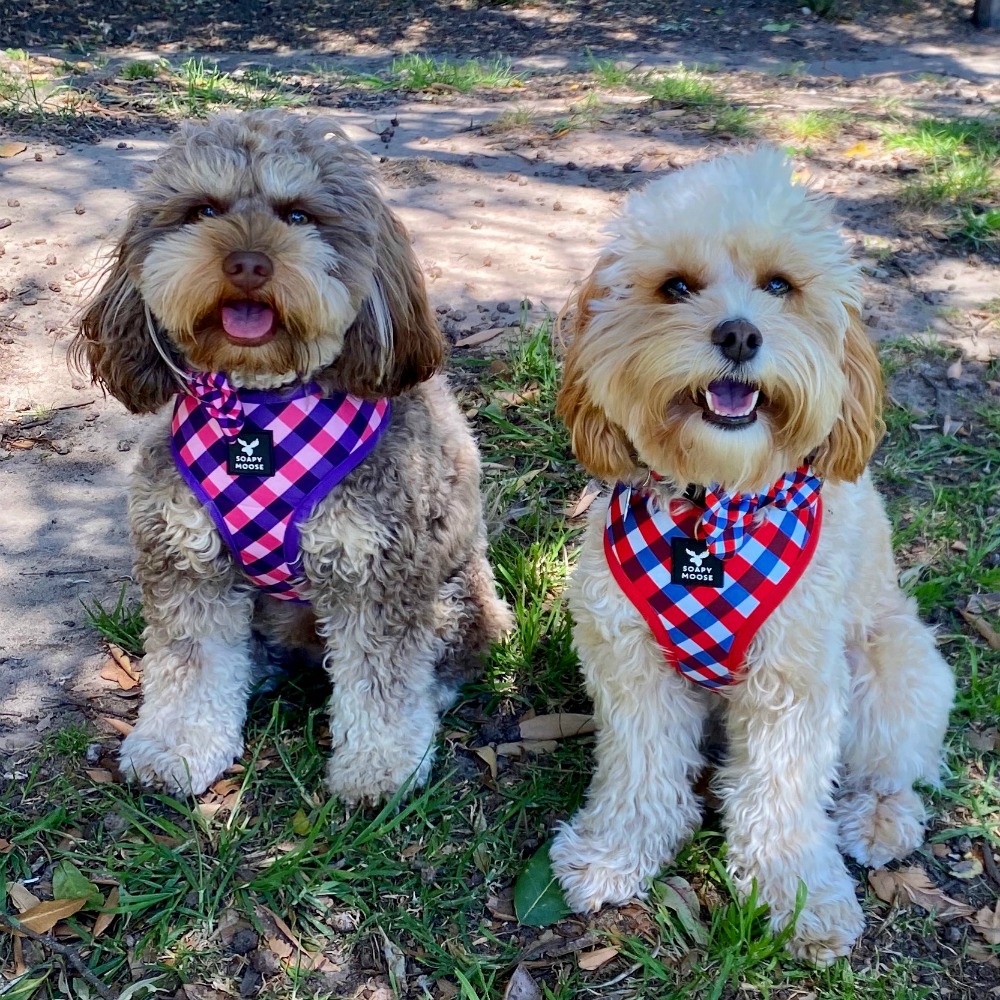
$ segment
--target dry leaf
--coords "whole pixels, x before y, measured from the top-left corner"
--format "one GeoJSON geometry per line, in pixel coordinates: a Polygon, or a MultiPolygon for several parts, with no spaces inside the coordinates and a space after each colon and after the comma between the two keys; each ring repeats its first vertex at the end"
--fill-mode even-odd
{"type": "Polygon", "coordinates": [[[542,1000],[542,992],[524,965],[518,964],[505,990],[503,1000],[542,1000]]]}
{"type": "Polygon", "coordinates": [[[8,894],[20,914],[30,910],[39,904],[40,900],[21,883],[12,883],[8,889],[8,894]]]}
{"type": "Polygon", "coordinates": [[[556,713],[521,720],[519,730],[522,740],[550,740],[588,734],[595,731],[596,725],[592,716],[583,714],[565,713],[556,713]]]}
{"type": "Polygon", "coordinates": [[[48,933],[60,921],[76,913],[91,901],[88,897],[64,899],[42,902],[18,917],[19,922],[28,929],[38,934],[48,933]]]}
{"type": "Polygon", "coordinates": [[[106,769],[85,769],[84,773],[95,783],[113,783],[113,775],[111,771],[106,769]]]}
{"type": "Polygon", "coordinates": [[[871,151],[870,147],[865,141],[859,141],[845,150],[843,155],[849,158],[866,156],[870,155],[871,151]]]}
{"type": "Polygon", "coordinates": [[[24,960],[22,941],[20,937],[15,937],[13,944],[14,972],[14,976],[22,976],[27,970],[27,966],[24,960]]]}
{"type": "Polygon", "coordinates": [[[592,505],[594,501],[602,493],[602,487],[598,484],[591,482],[586,487],[574,505],[568,510],[566,515],[568,519],[574,519],[583,515],[592,505]]]}
{"type": "Polygon", "coordinates": [[[939,920],[944,921],[971,915],[973,908],[946,895],[932,883],[924,869],[919,866],[911,866],[893,871],[882,869],[870,871],[868,877],[870,885],[879,898],[890,903],[898,898],[905,902],[913,903],[935,913],[939,920]]]}
{"type": "Polygon", "coordinates": [[[950,380],[957,380],[961,378],[963,370],[963,366],[961,358],[959,358],[948,367],[946,371],[946,378],[950,380]]]}
{"type": "Polygon", "coordinates": [[[1000,967],[1000,960],[994,951],[988,948],[976,939],[971,939],[967,942],[966,951],[967,957],[972,961],[989,965],[992,967],[1000,967]]]}
{"type": "Polygon", "coordinates": [[[292,954],[294,949],[291,943],[282,937],[272,937],[267,939],[267,947],[279,960],[288,960],[292,954]]]}
{"type": "Polygon", "coordinates": [[[138,681],[133,677],[117,663],[113,660],[109,660],[104,666],[100,672],[99,676],[103,679],[118,684],[121,689],[127,691],[131,690],[138,685],[138,681]]]}
{"type": "Polygon", "coordinates": [[[224,798],[234,792],[238,792],[242,786],[242,781],[229,778],[224,778],[219,780],[211,786],[210,791],[224,798]]]}
{"type": "Polygon", "coordinates": [[[510,886],[497,895],[488,895],[486,901],[486,907],[494,918],[506,922],[516,922],[513,900],[513,887],[510,886]]]}
{"type": "Polygon", "coordinates": [[[579,968],[585,971],[592,971],[612,960],[619,954],[619,949],[612,947],[605,947],[578,954],[578,964],[579,968]]]}
{"type": "Polygon", "coordinates": [[[971,921],[972,925],[985,939],[990,944],[995,945],[1000,944],[1000,901],[992,910],[987,906],[977,911],[971,921]]]}
{"type": "Polygon", "coordinates": [[[965,621],[973,627],[986,641],[992,650],[1000,650],[1000,635],[996,631],[986,620],[963,609],[959,609],[959,612],[965,621]]]}
{"type": "Polygon", "coordinates": [[[515,391],[499,390],[493,393],[493,398],[510,405],[520,405],[526,402],[533,402],[537,400],[540,394],[540,389],[537,387],[531,389],[527,389],[523,391],[515,391]]]}
{"type": "Polygon", "coordinates": [[[983,874],[984,868],[983,863],[977,858],[971,858],[960,861],[950,869],[950,874],[954,877],[959,879],[968,880],[978,877],[983,874]]]}
{"type": "Polygon", "coordinates": [[[10,853],[13,849],[14,844],[4,838],[0,837],[0,855],[5,855],[10,853]]]}
{"type": "Polygon", "coordinates": [[[473,346],[487,342],[498,336],[506,330],[506,326],[505,327],[492,328],[477,332],[456,341],[454,346],[461,347],[473,346]]]}
{"type": "Polygon", "coordinates": [[[559,745],[557,740],[524,740],[520,741],[497,744],[496,751],[498,756],[520,757],[525,753],[543,754],[555,752],[559,745]]]}
{"type": "Polygon", "coordinates": [[[475,754],[481,758],[487,765],[489,769],[491,777],[495,779],[497,776],[497,752],[489,745],[474,749],[475,754]]]}
{"type": "Polygon", "coordinates": [[[133,731],[133,726],[123,720],[112,717],[99,717],[99,719],[120,735],[124,737],[129,735],[133,731]]]}
{"type": "Polygon", "coordinates": [[[115,644],[109,642],[109,651],[118,666],[128,674],[134,681],[140,681],[140,674],[127,653],[115,644]]]}
{"type": "Polygon", "coordinates": [[[109,892],[101,911],[96,918],[92,932],[93,939],[96,939],[104,933],[113,921],[117,914],[110,912],[118,907],[120,896],[118,887],[115,887],[109,892]]]}
{"type": "Polygon", "coordinates": [[[960,431],[963,426],[964,421],[957,421],[951,418],[950,415],[946,415],[943,420],[942,429],[943,436],[954,436],[960,431]]]}
{"type": "Polygon", "coordinates": [[[382,940],[382,947],[388,973],[395,984],[397,993],[406,994],[406,962],[404,953],[387,935],[383,928],[379,927],[382,940]]]}
{"type": "Polygon", "coordinates": [[[9,158],[24,152],[27,148],[27,143],[13,141],[0,144],[0,158],[9,158]]]}
{"type": "MultiPolygon", "coordinates": [[[[967,731],[966,740],[972,748],[981,752],[990,752],[1000,749],[1000,731],[995,727],[990,727],[981,732],[974,730],[967,731]]],[[[3,853],[2,848],[0,848],[0,853],[3,853]]]]}

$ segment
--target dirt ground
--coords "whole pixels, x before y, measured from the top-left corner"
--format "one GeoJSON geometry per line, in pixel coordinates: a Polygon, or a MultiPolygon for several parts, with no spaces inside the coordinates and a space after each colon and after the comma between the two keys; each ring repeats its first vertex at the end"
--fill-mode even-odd
{"type": "MultiPolygon", "coordinates": [[[[522,87],[465,96],[445,90],[410,98],[313,87],[314,103],[330,107],[349,134],[377,157],[388,197],[410,229],[444,328],[452,340],[501,328],[532,322],[557,309],[592,261],[605,224],[626,189],[737,141],[638,103],[633,94],[594,90],[571,72],[588,48],[597,53],[643,50],[648,67],[715,52],[723,70],[794,64],[794,79],[776,97],[776,76],[751,72],[732,77],[729,96],[761,107],[856,109],[870,102],[907,99],[931,113],[960,105],[994,106],[1000,94],[1000,37],[972,32],[963,4],[907,8],[876,3],[844,8],[851,20],[824,21],[795,10],[796,28],[784,34],[764,27],[793,15],[773,0],[714,9],[688,2],[615,5],[311,4],[294,1],[230,5],[240,16],[226,16],[221,4],[74,4],[0,4],[0,44],[69,53],[101,44],[88,58],[111,69],[138,54],[212,51],[223,66],[259,64],[318,73],[316,59],[365,62],[425,46],[468,55],[504,54],[554,68],[552,75],[526,75],[522,87]],[[565,130],[539,127],[534,121],[555,119],[586,92],[601,97],[601,114],[565,130]],[[531,110],[532,122],[499,128],[495,119],[514,108],[531,110]]],[[[69,129],[59,119],[5,129],[3,139],[23,139],[25,150],[0,160],[0,407],[3,414],[0,489],[4,504],[0,568],[0,751],[25,744],[77,711],[96,675],[97,642],[85,625],[81,601],[113,601],[131,566],[124,521],[124,489],[135,446],[150,420],[133,417],[66,368],[65,355],[75,312],[98,271],[98,258],[124,217],[137,168],[155,158],[175,125],[169,118],[133,113],[126,103],[69,129]]],[[[998,261],[935,238],[932,223],[899,213],[896,200],[906,158],[844,156],[844,149],[866,136],[850,133],[800,164],[834,198],[846,232],[861,248],[875,239],[893,251],[892,266],[868,265],[868,325],[878,338],[929,332],[959,344],[980,361],[994,357],[996,345],[973,311],[997,293],[998,261]]]]}

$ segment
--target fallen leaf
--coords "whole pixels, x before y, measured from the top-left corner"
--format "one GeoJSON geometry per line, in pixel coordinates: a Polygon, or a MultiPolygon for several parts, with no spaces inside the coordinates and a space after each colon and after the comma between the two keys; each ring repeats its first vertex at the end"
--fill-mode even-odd
{"type": "Polygon", "coordinates": [[[9,158],[24,152],[27,148],[27,143],[12,141],[0,145],[0,158],[9,158]]]}
{"type": "Polygon", "coordinates": [[[537,387],[521,391],[497,390],[492,397],[510,405],[520,405],[527,402],[533,402],[537,400],[540,394],[540,389],[537,387]]]}
{"type": "Polygon", "coordinates": [[[304,809],[300,808],[293,817],[292,822],[293,831],[299,836],[304,837],[311,833],[312,825],[304,809]]]}
{"type": "Polygon", "coordinates": [[[678,876],[672,876],[654,883],[653,890],[656,901],[674,913],[682,928],[693,941],[702,945],[707,944],[709,939],[707,929],[699,919],[701,904],[692,886],[684,879],[678,876]]]}
{"type": "Polygon", "coordinates": [[[954,877],[959,879],[968,880],[978,877],[983,874],[984,868],[983,863],[977,858],[970,858],[957,862],[950,870],[950,874],[954,877]]]}
{"type": "Polygon", "coordinates": [[[85,769],[84,773],[95,783],[113,783],[113,774],[110,770],[102,769],[85,769]]]}
{"type": "Polygon", "coordinates": [[[8,888],[8,894],[20,914],[30,910],[39,904],[40,900],[21,883],[12,883],[8,888]]]}
{"type": "Polygon", "coordinates": [[[959,609],[960,614],[966,622],[972,626],[986,641],[990,648],[995,651],[1000,650],[1000,635],[986,620],[963,609],[959,609]]]}
{"type": "Polygon", "coordinates": [[[1000,611],[1000,593],[994,592],[988,593],[978,593],[970,595],[967,601],[966,606],[967,610],[976,614],[988,613],[1000,611]]]}
{"type": "Polygon", "coordinates": [[[950,380],[958,380],[962,377],[963,367],[961,357],[948,367],[946,371],[946,378],[950,380]]]}
{"type": "Polygon", "coordinates": [[[120,735],[124,737],[129,735],[133,731],[133,726],[123,720],[112,717],[99,717],[99,719],[120,735]]]}
{"type": "Polygon", "coordinates": [[[583,952],[578,955],[578,964],[579,968],[585,971],[592,971],[612,960],[619,954],[619,949],[611,946],[592,950],[587,952],[583,952]]]}
{"type": "Polygon", "coordinates": [[[474,749],[474,753],[478,756],[487,764],[491,777],[495,779],[498,773],[497,764],[497,752],[489,745],[474,749]]]}
{"type": "Polygon", "coordinates": [[[559,745],[556,740],[525,740],[521,741],[498,744],[495,751],[498,756],[520,757],[525,753],[543,754],[555,752],[559,745]]]}
{"type": "Polygon", "coordinates": [[[104,904],[95,921],[92,932],[93,939],[100,937],[108,928],[113,921],[116,915],[113,911],[119,906],[120,895],[118,887],[114,887],[110,891],[104,904]]]}
{"type": "Polygon", "coordinates": [[[229,795],[240,790],[242,786],[242,781],[229,778],[224,778],[219,780],[211,786],[211,791],[224,798],[229,795]]]}
{"type": "Polygon", "coordinates": [[[473,346],[487,342],[495,338],[506,331],[507,327],[500,327],[483,330],[460,339],[455,342],[455,347],[464,347],[473,346]]]}
{"type": "Polygon", "coordinates": [[[868,157],[871,153],[871,149],[867,142],[859,141],[845,150],[843,155],[846,157],[868,157]]]}
{"type": "Polygon", "coordinates": [[[557,880],[552,872],[549,856],[549,844],[545,844],[533,856],[517,878],[514,889],[515,912],[520,923],[527,926],[544,927],[556,922],[570,913],[557,880]]]}
{"type": "Polygon", "coordinates": [[[518,964],[504,992],[503,1000],[542,1000],[542,992],[524,965],[518,964]]]}
{"type": "Polygon", "coordinates": [[[575,503],[567,512],[566,517],[571,520],[582,516],[592,505],[594,501],[602,493],[602,486],[593,482],[588,484],[575,503]]]}
{"type": "Polygon", "coordinates": [[[57,864],[53,871],[52,878],[52,893],[55,900],[74,899],[86,897],[93,903],[103,904],[103,897],[99,889],[71,862],[66,859],[57,864]]]}
{"type": "Polygon", "coordinates": [[[130,676],[134,680],[138,682],[140,679],[140,675],[133,663],[130,656],[122,649],[114,643],[109,643],[109,651],[118,666],[130,676]]]}
{"type": "Polygon", "coordinates": [[[513,887],[509,887],[497,895],[488,895],[486,901],[486,907],[494,918],[506,922],[512,922],[516,920],[513,903],[513,887]]]}
{"type": "Polygon", "coordinates": [[[992,910],[987,906],[977,911],[971,921],[972,925],[985,939],[990,944],[995,945],[1000,944],[1000,901],[992,910]]]}
{"type": "Polygon", "coordinates": [[[382,940],[383,953],[386,963],[387,971],[395,988],[394,992],[398,995],[406,994],[406,963],[405,956],[401,949],[391,940],[383,929],[379,927],[382,940]]]}
{"type": "Polygon", "coordinates": [[[17,918],[21,925],[37,934],[46,934],[60,921],[74,914],[92,902],[88,897],[74,899],[62,899],[42,902],[17,918]]]}
{"type": "Polygon", "coordinates": [[[520,721],[519,730],[522,740],[546,740],[559,739],[592,733],[597,729],[592,715],[569,713],[554,713],[520,721]]]}
{"type": "Polygon", "coordinates": [[[975,939],[968,940],[966,948],[966,955],[972,961],[989,965],[995,968],[1000,966],[1000,959],[994,951],[975,939]]]}
{"type": "Polygon", "coordinates": [[[763,25],[762,30],[770,32],[785,32],[789,30],[793,27],[793,22],[772,22],[763,25]]]}
{"type": "Polygon", "coordinates": [[[995,727],[991,727],[981,732],[973,730],[967,731],[966,740],[972,748],[981,752],[990,752],[1000,749],[1000,731],[995,727]]]}
{"type": "Polygon", "coordinates": [[[942,434],[945,436],[954,436],[962,429],[964,421],[957,421],[951,418],[950,415],[946,415],[943,420],[942,427],[942,434]]]}
{"type": "Polygon", "coordinates": [[[893,871],[878,869],[869,872],[868,880],[875,894],[884,901],[891,903],[898,899],[904,902],[914,903],[929,911],[933,911],[939,920],[944,921],[967,916],[973,912],[973,908],[946,895],[932,883],[924,869],[919,866],[910,866],[893,871]]]}
{"type": "Polygon", "coordinates": [[[5,855],[10,853],[13,850],[14,844],[4,838],[0,837],[0,855],[5,855]]]}
{"type": "Polygon", "coordinates": [[[104,666],[100,672],[99,676],[103,679],[118,684],[121,689],[127,691],[131,690],[137,686],[139,682],[113,660],[109,660],[104,666]]]}

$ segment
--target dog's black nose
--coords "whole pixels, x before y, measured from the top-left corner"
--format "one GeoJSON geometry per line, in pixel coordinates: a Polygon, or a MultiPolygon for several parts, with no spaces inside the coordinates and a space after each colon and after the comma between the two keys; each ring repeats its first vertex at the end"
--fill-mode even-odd
{"type": "Polygon", "coordinates": [[[763,342],[763,336],[756,326],[744,319],[726,320],[712,331],[712,343],[717,346],[726,358],[737,363],[749,362],[757,353],[763,342]]]}
{"type": "Polygon", "coordinates": [[[242,289],[249,291],[258,289],[268,282],[272,276],[274,268],[270,259],[264,253],[247,251],[231,252],[225,259],[223,266],[224,272],[232,283],[242,289]]]}

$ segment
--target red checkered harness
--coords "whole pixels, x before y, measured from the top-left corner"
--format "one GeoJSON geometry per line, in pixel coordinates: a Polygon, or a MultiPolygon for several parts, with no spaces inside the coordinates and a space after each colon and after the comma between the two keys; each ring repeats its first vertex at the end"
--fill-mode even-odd
{"type": "Polygon", "coordinates": [[[275,598],[307,603],[309,590],[300,566],[299,527],[323,498],[371,452],[389,422],[389,400],[368,401],[343,393],[325,395],[316,385],[304,385],[283,390],[261,391],[232,388],[222,373],[190,373],[187,391],[176,398],[171,428],[173,458],[182,476],[204,506],[249,580],[275,598]],[[231,474],[226,467],[232,441],[254,448],[267,435],[273,442],[273,474],[231,474]]]}
{"type": "Polygon", "coordinates": [[[819,538],[822,516],[819,481],[806,464],[781,478],[767,493],[731,495],[708,489],[704,508],[684,499],[673,500],[662,510],[651,493],[619,483],[614,487],[607,515],[604,546],[609,567],[624,593],[642,614],[669,661],[683,676],[713,690],[739,681],[747,648],[764,621],[786,596],[808,566],[819,538]],[[708,551],[721,559],[724,573],[722,588],[671,582],[672,539],[701,539],[708,551]]]}

